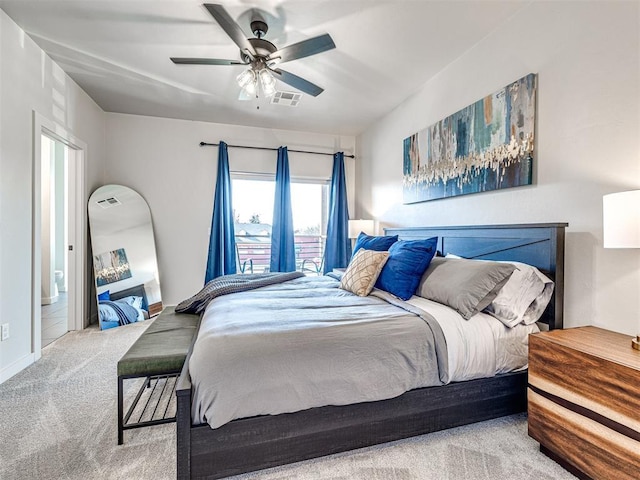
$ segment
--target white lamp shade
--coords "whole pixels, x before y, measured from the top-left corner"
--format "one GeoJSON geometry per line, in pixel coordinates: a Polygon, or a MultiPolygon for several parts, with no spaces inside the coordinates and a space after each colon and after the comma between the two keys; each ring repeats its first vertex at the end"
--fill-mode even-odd
{"type": "Polygon", "coordinates": [[[611,194],[603,196],[603,222],[604,244],[604,248],[640,248],[640,190],[629,191],[611,194]]]}
{"type": "Polygon", "coordinates": [[[361,220],[349,220],[348,224],[349,234],[349,238],[357,238],[361,231],[365,233],[365,234],[372,235],[374,234],[374,220],[361,220]]]}

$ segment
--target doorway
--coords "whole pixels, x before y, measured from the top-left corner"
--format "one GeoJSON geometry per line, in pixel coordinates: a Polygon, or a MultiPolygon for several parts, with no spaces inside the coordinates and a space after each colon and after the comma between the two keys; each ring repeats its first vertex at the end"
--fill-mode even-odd
{"type": "Polygon", "coordinates": [[[69,331],[67,286],[69,279],[67,247],[68,243],[68,147],[62,143],[41,133],[41,232],[40,236],[41,254],[41,348],[45,347],[69,331]]]}
{"type": "Polygon", "coordinates": [[[34,362],[42,356],[42,348],[70,330],[80,330],[86,326],[85,298],[87,294],[85,277],[87,263],[84,257],[86,239],[85,176],[85,160],[86,144],[55,123],[33,111],[33,215],[32,262],[32,350],[34,362]]]}

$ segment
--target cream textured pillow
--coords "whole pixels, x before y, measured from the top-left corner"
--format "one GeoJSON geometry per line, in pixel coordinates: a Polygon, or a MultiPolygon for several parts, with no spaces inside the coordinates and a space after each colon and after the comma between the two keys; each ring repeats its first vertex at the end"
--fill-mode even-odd
{"type": "Polygon", "coordinates": [[[382,269],[388,258],[389,253],[385,251],[381,252],[361,248],[356,253],[350,262],[347,269],[341,278],[340,288],[351,292],[359,296],[367,296],[371,291],[382,269]]]}

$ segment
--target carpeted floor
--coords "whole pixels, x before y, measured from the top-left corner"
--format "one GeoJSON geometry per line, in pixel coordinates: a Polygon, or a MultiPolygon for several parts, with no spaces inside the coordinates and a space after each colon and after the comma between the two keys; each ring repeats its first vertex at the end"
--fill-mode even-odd
{"type": "MultiPolygon", "coordinates": [[[[118,447],[116,428],[116,363],[147,325],[140,323],[101,332],[95,326],[80,332],[71,332],[44,349],[43,358],[0,386],[0,480],[53,479],[84,480],[91,479],[143,479],[158,480],[175,478],[175,424],[125,431],[125,444],[118,447]]],[[[537,443],[527,436],[526,415],[517,415],[473,425],[235,477],[235,480],[313,479],[332,480],[407,480],[411,479],[482,480],[508,479],[527,480],[571,479],[575,478],[539,452],[537,443]]],[[[129,396],[136,386],[130,385],[129,396]]]]}

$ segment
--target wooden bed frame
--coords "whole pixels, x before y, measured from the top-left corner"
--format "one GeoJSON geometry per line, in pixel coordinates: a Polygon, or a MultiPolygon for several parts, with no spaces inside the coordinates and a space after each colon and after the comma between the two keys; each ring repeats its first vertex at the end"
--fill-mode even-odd
{"type": "MultiPolygon", "coordinates": [[[[259,416],[235,420],[215,429],[206,424],[192,425],[191,416],[192,393],[188,366],[190,351],[179,378],[177,389],[177,473],[179,479],[198,478],[215,479],[377,444],[526,411],[527,372],[508,373],[488,378],[412,390],[393,399],[342,406],[326,406],[287,414],[259,416]]],[[[549,224],[412,228],[388,228],[385,233],[407,239],[439,237],[438,249],[442,254],[452,253],[468,258],[520,261],[538,267],[556,282],[554,295],[541,321],[548,324],[550,329],[563,328],[564,235],[565,223],[549,224]]]]}

